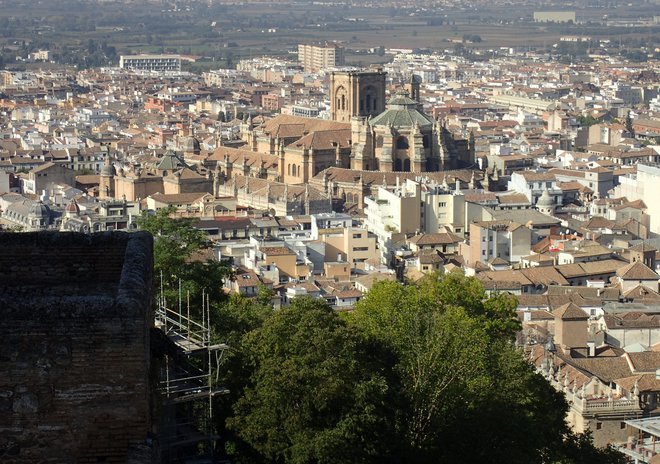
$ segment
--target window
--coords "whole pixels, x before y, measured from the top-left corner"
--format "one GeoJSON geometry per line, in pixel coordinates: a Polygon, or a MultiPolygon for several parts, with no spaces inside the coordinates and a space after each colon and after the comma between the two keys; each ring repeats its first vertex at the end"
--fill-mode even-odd
{"type": "Polygon", "coordinates": [[[482,256],[485,256],[486,252],[485,250],[482,250],[482,256]]]}
{"type": "Polygon", "coordinates": [[[353,247],[353,251],[368,251],[368,247],[353,247]]]}
{"type": "Polygon", "coordinates": [[[353,236],[354,239],[358,239],[362,237],[362,234],[360,233],[354,233],[353,236]]]}
{"type": "Polygon", "coordinates": [[[407,138],[403,136],[401,136],[397,138],[396,143],[396,148],[399,149],[407,149],[409,148],[409,144],[407,138]]]}
{"type": "Polygon", "coordinates": [[[439,202],[438,206],[442,208],[446,207],[446,202],[439,202]]]}
{"type": "Polygon", "coordinates": [[[486,242],[486,237],[484,237],[486,236],[482,237],[482,242],[486,242]]]}
{"type": "Polygon", "coordinates": [[[626,426],[625,422],[621,421],[623,422],[620,422],[620,429],[625,429],[626,427],[626,426]]]}
{"type": "Polygon", "coordinates": [[[602,428],[602,422],[597,422],[596,426],[596,430],[601,430],[602,428]]]}

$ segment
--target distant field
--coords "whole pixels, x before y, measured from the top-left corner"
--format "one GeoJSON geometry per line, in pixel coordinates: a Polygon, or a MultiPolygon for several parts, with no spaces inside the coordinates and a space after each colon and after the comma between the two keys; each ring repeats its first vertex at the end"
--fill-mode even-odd
{"type": "MultiPolygon", "coordinates": [[[[382,46],[386,48],[429,48],[437,50],[452,49],[466,36],[480,36],[481,42],[462,44],[467,48],[488,50],[500,47],[549,47],[565,35],[588,35],[594,38],[609,38],[617,41],[642,38],[648,43],[660,43],[660,27],[624,28],[609,28],[599,25],[551,25],[535,24],[520,18],[530,18],[533,8],[528,6],[469,9],[433,9],[421,13],[417,10],[385,6],[381,8],[326,6],[300,1],[293,2],[247,3],[240,5],[226,5],[215,2],[188,2],[189,10],[172,11],[173,3],[147,3],[137,2],[127,5],[110,1],[97,4],[81,0],[0,0],[0,56],[8,66],[22,66],[13,59],[39,48],[50,49],[61,62],[83,66],[116,63],[120,54],[159,52],[191,54],[209,57],[212,66],[234,65],[237,59],[266,55],[290,57],[299,42],[340,41],[347,49],[347,62],[358,64],[370,64],[386,61],[387,57],[364,54],[364,50],[382,46]],[[98,46],[103,46],[103,53],[99,54],[98,46]]],[[[644,4],[635,8],[594,8],[579,11],[579,16],[596,20],[606,14],[612,17],[649,18],[658,7],[644,4]]],[[[210,65],[201,63],[191,67],[196,70],[210,65]]]]}

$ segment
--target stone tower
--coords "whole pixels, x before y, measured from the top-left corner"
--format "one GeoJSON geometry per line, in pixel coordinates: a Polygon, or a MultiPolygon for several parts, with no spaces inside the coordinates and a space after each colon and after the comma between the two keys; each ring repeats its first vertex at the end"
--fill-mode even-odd
{"type": "Polygon", "coordinates": [[[109,155],[105,161],[104,167],[102,169],[100,173],[99,182],[99,199],[114,198],[115,190],[115,185],[114,178],[116,174],[115,168],[111,162],[109,155]]]}
{"type": "Polygon", "coordinates": [[[656,271],[656,248],[643,242],[634,246],[629,249],[630,253],[630,262],[632,263],[640,261],[652,270],[656,271]]]}
{"type": "Polygon", "coordinates": [[[379,71],[338,71],[331,74],[330,90],[332,119],[341,122],[351,122],[351,118],[355,116],[376,116],[385,110],[385,104],[386,72],[379,71]]]}
{"type": "Polygon", "coordinates": [[[589,316],[575,304],[571,302],[561,306],[552,312],[555,323],[555,344],[567,350],[578,349],[587,347],[588,330],[588,322],[589,316]]]}
{"type": "Polygon", "coordinates": [[[419,103],[420,101],[420,93],[421,77],[412,73],[410,79],[405,83],[404,88],[407,93],[408,93],[409,97],[419,103]]]}

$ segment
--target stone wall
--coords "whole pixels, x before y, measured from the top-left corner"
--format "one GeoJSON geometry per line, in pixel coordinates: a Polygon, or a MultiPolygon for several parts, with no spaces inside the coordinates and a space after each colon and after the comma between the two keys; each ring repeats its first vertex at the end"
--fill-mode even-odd
{"type": "Polygon", "coordinates": [[[0,234],[0,380],[0,463],[125,463],[131,450],[144,444],[151,430],[149,329],[153,321],[151,304],[152,276],[152,239],[150,234],[113,232],[90,235],[70,233],[39,232],[20,234],[0,234]]]}

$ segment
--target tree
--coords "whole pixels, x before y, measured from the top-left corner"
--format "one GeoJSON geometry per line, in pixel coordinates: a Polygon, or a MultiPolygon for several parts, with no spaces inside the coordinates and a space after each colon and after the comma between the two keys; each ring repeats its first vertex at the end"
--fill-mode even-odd
{"type": "Polygon", "coordinates": [[[171,303],[176,299],[180,281],[183,295],[190,294],[191,301],[198,301],[203,291],[215,302],[223,301],[226,297],[222,289],[223,280],[231,275],[229,267],[225,264],[205,257],[203,252],[209,249],[211,244],[207,237],[205,232],[194,227],[195,218],[174,218],[170,217],[175,211],[173,207],[158,210],[154,215],[145,211],[137,223],[140,229],[151,233],[154,237],[154,272],[156,276],[155,283],[159,286],[161,276],[167,299],[171,303]]]}
{"type": "Polygon", "coordinates": [[[625,127],[627,132],[633,137],[635,136],[635,130],[633,124],[633,120],[631,115],[631,111],[628,111],[625,121],[625,127]]]}
{"type": "Polygon", "coordinates": [[[248,386],[234,406],[233,414],[227,425],[266,462],[307,463],[358,463],[391,461],[392,427],[392,382],[387,378],[388,366],[382,362],[390,357],[379,347],[370,343],[359,331],[349,327],[324,301],[302,298],[294,300],[292,305],[273,314],[262,326],[245,337],[241,346],[252,372],[248,386]]]}
{"type": "Polygon", "coordinates": [[[520,324],[515,317],[515,299],[505,294],[486,295],[483,287],[475,278],[467,278],[460,274],[449,274],[444,276],[432,275],[413,285],[404,286],[395,282],[377,283],[357,305],[354,313],[347,317],[350,324],[358,327],[378,342],[387,345],[396,355],[395,370],[401,390],[397,398],[396,433],[405,441],[398,445],[403,462],[433,463],[438,462],[507,462],[514,463],[537,462],[553,462],[562,454],[571,435],[565,421],[567,405],[562,394],[555,391],[548,382],[535,371],[512,343],[520,324]]]}
{"type": "Polygon", "coordinates": [[[566,439],[563,447],[559,455],[553,464],[623,464],[628,462],[624,455],[615,450],[610,445],[606,448],[596,448],[593,446],[591,433],[588,431],[581,434],[570,434],[566,439]]]}
{"type": "Polygon", "coordinates": [[[594,118],[594,117],[590,115],[584,116],[580,115],[582,116],[578,116],[577,121],[580,125],[582,127],[589,127],[593,125],[598,123],[598,120],[594,118]]]}
{"type": "Polygon", "coordinates": [[[354,312],[338,316],[325,302],[307,297],[294,300],[291,306],[274,312],[269,304],[273,295],[263,288],[258,299],[233,298],[220,308],[219,329],[225,329],[234,349],[224,367],[232,391],[219,408],[220,433],[227,438],[226,448],[233,461],[239,463],[425,463],[450,462],[474,463],[491,462],[562,464],[621,464],[621,455],[614,451],[594,449],[590,436],[573,434],[564,420],[568,406],[562,393],[556,391],[524,357],[512,342],[519,325],[515,316],[515,298],[505,294],[487,295],[478,280],[457,274],[432,275],[410,286],[394,282],[378,282],[358,304],[354,312]]]}

